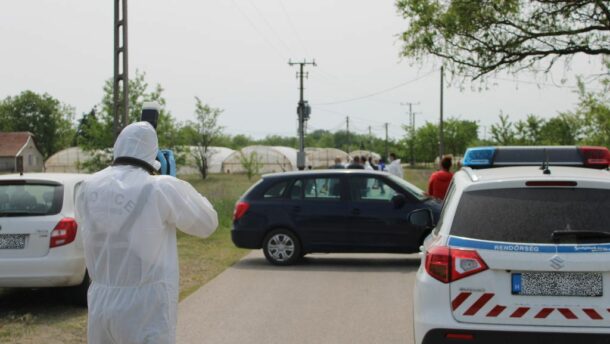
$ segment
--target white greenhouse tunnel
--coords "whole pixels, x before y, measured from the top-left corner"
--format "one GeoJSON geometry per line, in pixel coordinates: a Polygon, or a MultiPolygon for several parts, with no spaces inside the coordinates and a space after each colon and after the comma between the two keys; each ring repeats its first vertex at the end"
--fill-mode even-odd
{"type": "Polygon", "coordinates": [[[297,169],[297,150],[289,147],[281,147],[261,146],[258,145],[245,147],[240,150],[235,152],[224,160],[222,170],[225,173],[245,173],[246,171],[242,164],[242,157],[250,158],[254,154],[261,165],[259,171],[261,173],[267,173],[293,171],[297,169]]]}
{"type": "MultiPolygon", "coordinates": [[[[242,165],[242,157],[249,157],[255,153],[260,165],[259,173],[287,172],[297,170],[297,150],[290,147],[253,145],[237,151],[224,147],[208,147],[208,173],[246,173],[245,169],[242,165]]],[[[78,147],[71,147],[56,153],[45,161],[45,172],[82,173],[87,173],[81,167],[84,162],[91,158],[92,154],[84,151],[78,147]]],[[[342,163],[346,163],[352,156],[372,156],[375,160],[381,156],[376,153],[362,150],[354,151],[349,154],[336,148],[306,148],[306,166],[318,169],[326,168],[335,164],[335,159],[340,158],[342,163]]],[[[178,175],[199,174],[195,158],[198,148],[195,146],[179,147],[175,153],[184,155],[185,163],[178,165],[178,175]]]]}

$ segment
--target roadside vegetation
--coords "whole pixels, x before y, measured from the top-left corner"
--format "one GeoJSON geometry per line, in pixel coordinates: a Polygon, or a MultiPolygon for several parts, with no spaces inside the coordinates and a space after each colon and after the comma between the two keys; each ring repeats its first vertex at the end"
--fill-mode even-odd
{"type": "MultiPolygon", "coordinates": [[[[244,256],[249,251],[236,248],[231,242],[230,231],[233,208],[236,201],[254,181],[249,181],[245,175],[212,175],[203,181],[199,176],[185,177],[190,183],[213,203],[218,213],[220,224],[218,229],[210,238],[202,239],[179,233],[178,240],[180,267],[180,300],[182,300],[244,256]]],[[[35,290],[23,289],[0,289],[0,343],[9,343],[32,344],[37,343],[56,344],[73,344],[86,342],[86,332],[87,314],[86,309],[71,305],[69,299],[62,290],[44,289],[35,290]]]]}

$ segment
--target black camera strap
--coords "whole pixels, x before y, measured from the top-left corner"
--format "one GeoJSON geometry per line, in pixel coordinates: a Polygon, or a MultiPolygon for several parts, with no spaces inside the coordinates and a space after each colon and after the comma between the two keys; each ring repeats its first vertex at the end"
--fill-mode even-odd
{"type": "Polygon", "coordinates": [[[129,165],[139,167],[143,169],[152,175],[158,174],[158,171],[152,166],[148,163],[142,160],[136,158],[130,157],[119,157],[113,160],[112,166],[123,165],[129,165]]]}

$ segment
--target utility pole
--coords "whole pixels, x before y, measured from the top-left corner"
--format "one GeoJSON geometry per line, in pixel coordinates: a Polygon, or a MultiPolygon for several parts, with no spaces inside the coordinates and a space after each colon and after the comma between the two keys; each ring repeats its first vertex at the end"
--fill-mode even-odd
{"type": "Polygon", "coordinates": [[[114,66],[113,89],[113,98],[114,134],[115,140],[123,128],[127,125],[129,120],[128,65],[128,47],[127,0],[114,0],[114,66]]]}
{"type": "Polygon", "coordinates": [[[411,102],[403,102],[405,103],[401,103],[401,105],[407,105],[409,108],[409,117],[410,135],[409,133],[410,141],[409,145],[410,147],[410,166],[413,167],[415,166],[414,146],[415,126],[415,115],[412,110],[413,105],[419,105],[419,102],[415,103],[411,102]]]}
{"type": "Polygon", "coordinates": [[[347,116],[346,119],[346,129],[347,143],[347,147],[348,155],[350,152],[351,144],[350,139],[350,135],[349,120],[349,116],[347,116]]]}
{"type": "Polygon", "coordinates": [[[299,151],[297,157],[297,166],[299,170],[305,170],[305,143],[304,139],[305,133],[305,127],[304,122],[308,120],[311,112],[311,109],[307,101],[304,100],[304,77],[309,76],[304,73],[304,66],[309,65],[316,66],[315,60],[308,62],[305,59],[301,62],[292,62],[290,59],[288,65],[292,66],[295,65],[300,65],[300,70],[297,74],[297,76],[300,80],[300,96],[297,111],[299,123],[298,127],[299,137],[299,151]]]}
{"type": "Polygon", "coordinates": [[[385,127],[385,159],[387,160],[389,154],[388,147],[388,139],[389,141],[388,134],[388,127],[389,123],[386,122],[384,125],[385,127]]]}
{"type": "Polygon", "coordinates": [[[440,112],[439,135],[439,162],[441,161],[444,154],[444,127],[443,110],[444,100],[443,96],[444,88],[444,68],[445,67],[441,66],[440,73],[441,73],[440,78],[440,112]]]}

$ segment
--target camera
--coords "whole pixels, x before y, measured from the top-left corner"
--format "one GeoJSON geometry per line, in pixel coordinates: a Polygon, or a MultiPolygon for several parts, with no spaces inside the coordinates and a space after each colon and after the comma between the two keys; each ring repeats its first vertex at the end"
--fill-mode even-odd
{"type": "MultiPolygon", "coordinates": [[[[176,177],[176,164],[174,155],[172,150],[168,149],[159,149],[156,160],[160,162],[161,166],[160,170],[158,172],[162,175],[170,175],[176,177]]],[[[160,114],[160,107],[159,102],[144,102],[143,106],[140,120],[148,122],[157,130],[157,127],[160,114]]]]}

